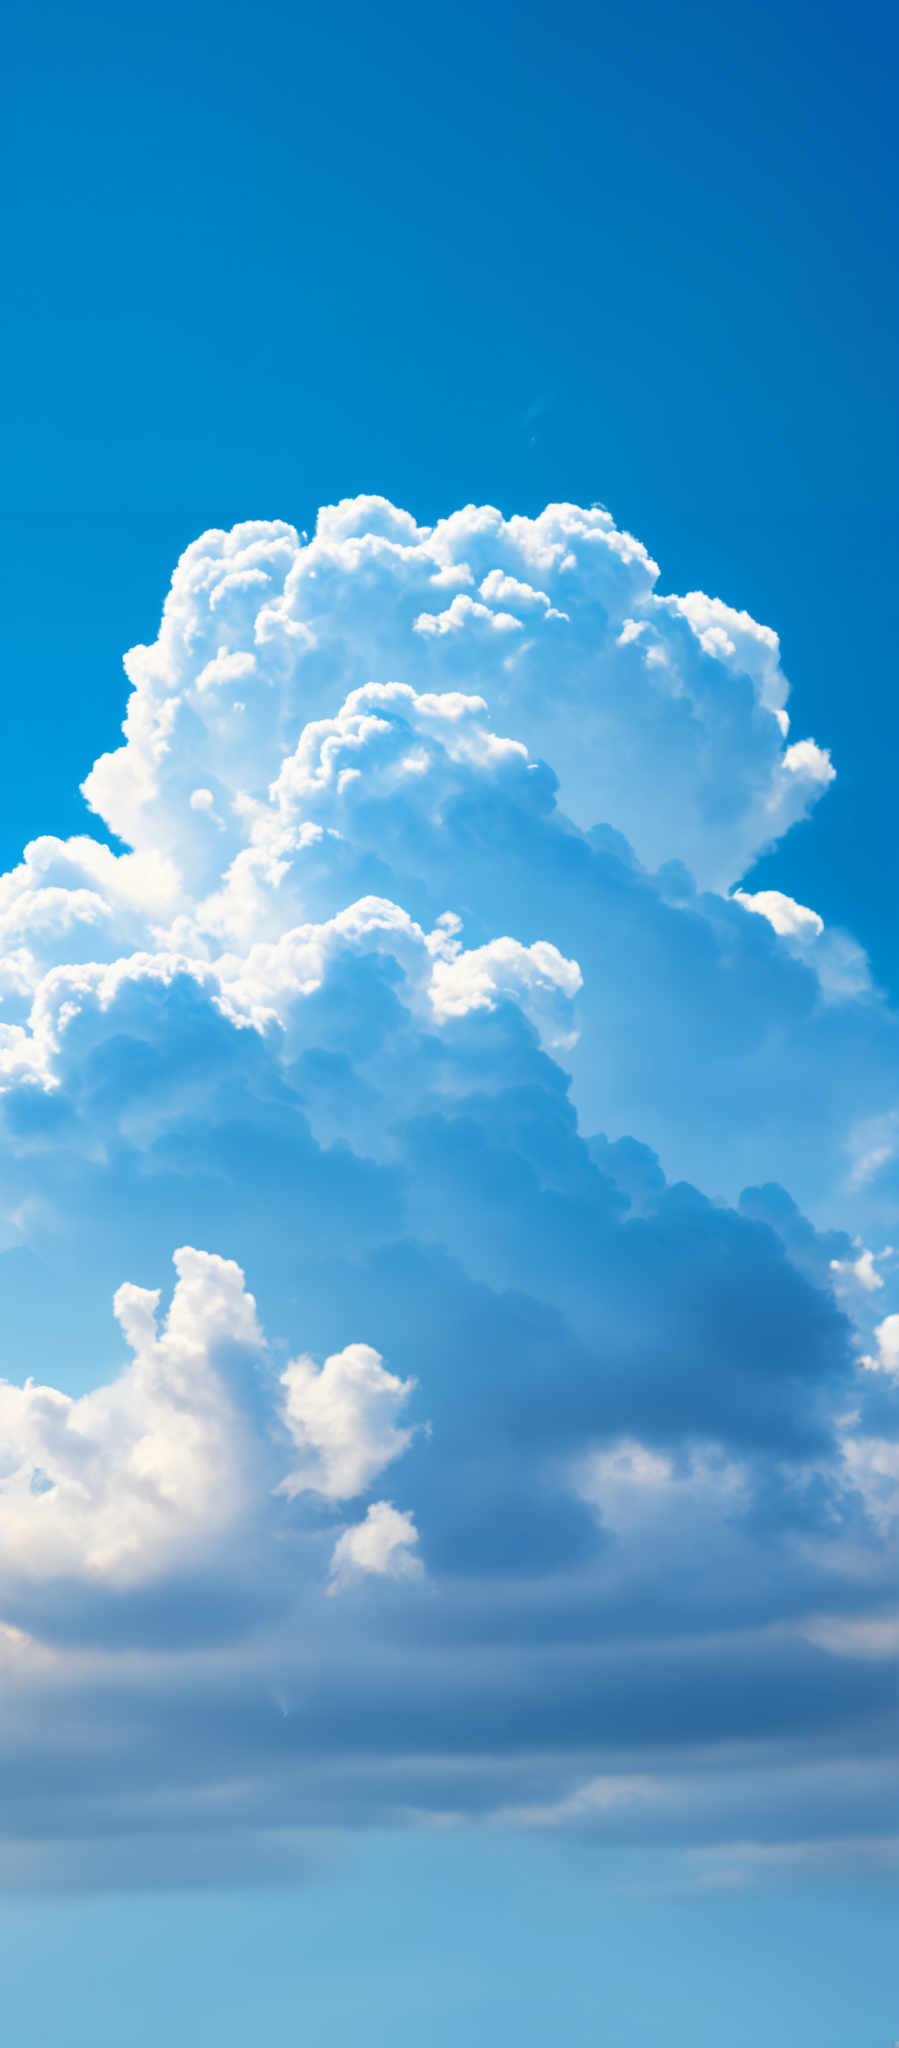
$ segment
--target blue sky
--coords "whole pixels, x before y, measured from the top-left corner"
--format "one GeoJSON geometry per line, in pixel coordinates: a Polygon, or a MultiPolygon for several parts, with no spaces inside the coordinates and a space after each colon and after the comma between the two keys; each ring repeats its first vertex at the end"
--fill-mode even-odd
{"type": "Polygon", "coordinates": [[[753,2048],[760,2037],[803,2039],[808,2031],[825,2048],[890,2039],[889,1999],[878,1980],[893,1933],[893,1901],[864,1883],[848,1898],[820,1888],[778,1888],[753,1903],[750,1933],[745,1897],[661,1898],[647,1885],[625,1896],[593,1862],[548,1853],[537,1866],[518,1851],[460,1858],[446,1841],[425,1850],[395,1841],[359,1846],[343,1879],[306,1891],[62,1901],[7,1909],[2,1940],[4,1979],[13,1985],[15,2037],[30,2047],[51,2033],[68,2047],[151,2048],[162,2038],[191,2039],[208,2032],[225,2048],[238,2048],[252,2030],[268,2040],[291,2027],[360,2045],[382,2026],[405,2048],[426,2036],[441,2048],[509,2040],[535,2048],[559,2028],[579,2048],[599,2040],[613,2048],[684,2038],[700,2048],[753,2048]]]}
{"type": "Polygon", "coordinates": [[[35,825],[28,767],[38,733],[57,817],[77,821],[73,784],[119,722],[122,647],[152,634],[174,557],[204,527],[262,515],[308,523],[320,502],[375,489],[429,519],[469,498],[535,512],[550,498],[601,499],[656,552],[674,589],[700,584],[779,628],[798,708],[840,757],[840,785],[816,828],[767,861],[764,875],[805,900],[810,877],[827,913],[857,929],[887,980],[895,970],[895,849],[889,817],[896,709],[885,685],[895,533],[893,28],[887,8],[670,6],[581,8],[457,9],[449,21],[413,10],[258,8],[179,8],[159,6],[13,9],[8,164],[20,190],[7,253],[15,296],[6,372],[11,580],[5,658],[22,685],[15,727],[22,750],[3,827],[9,859],[35,825]],[[53,705],[53,760],[42,727],[53,705]]]}
{"type": "Polygon", "coordinates": [[[883,1937],[895,1896],[895,1571],[899,1334],[895,769],[895,27],[881,7],[408,10],[178,7],[15,9],[4,125],[15,200],[7,246],[4,810],[0,830],[0,1371],[0,1654],[9,1691],[0,1740],[10,1795],[0,1865],[9,1911],[0,1969],[17,2043],[99,2048],[294,2028],[336,2042],[450,2040],[877,2044],[898,2030],[883,1937]]]}

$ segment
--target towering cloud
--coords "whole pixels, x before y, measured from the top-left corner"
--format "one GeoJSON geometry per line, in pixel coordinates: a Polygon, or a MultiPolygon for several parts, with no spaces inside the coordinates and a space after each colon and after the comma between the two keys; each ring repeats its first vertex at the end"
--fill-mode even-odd
{"type": "Polygon", "coordinates": [[[379,498],[326,508],[311,539],[277,523],[203,535],[178,564],[155,646],[131,650],[124,744],[93,765],[84,793],[121,845],[38,837],[0,884],[1,1269],[7,1382],[0,1390],[0,1616],[9,1675],[5,1741],[34,1785],[52,1757],[67,1785],[53,1820],[22,1790],[8,1827],[41,1844],[28,1865],[51,1879],[77,1842],[85,1877],[103,1879],[105,1843],[138,1833],[149,1783],[182,1836],[220,1826],[238,1859],[263,1859],[267,1828],[455,1811],[473,1824],[577,1828],[699,1845],[880,1839],[885,1807],[890,1565],[899,1471],[895,1359],[896,1025],[854,941],[784,894],[737,888],[754,856],[808,811],[835,772],[815,741],[791,739],[776,634],[716,599],[659,596],[656,564],[604,511],[554,505],[533,521],[469,507],[427,530],[379,498]],[[848,1770],[863,1724],[878,1731],[870,1771],[848,1770]],[[88,1725],[129,1762],[109,1773],[88,1725]],[[112,1298],[129,1359],[111,1336],[112,1298]]]}

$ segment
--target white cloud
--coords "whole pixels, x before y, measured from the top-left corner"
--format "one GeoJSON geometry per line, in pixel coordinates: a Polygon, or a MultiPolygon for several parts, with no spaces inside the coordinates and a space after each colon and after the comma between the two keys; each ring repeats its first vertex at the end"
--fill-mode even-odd
{"type": "Polygon", "coordinates": [[[341,1591],[365,1574],[396,1579],[410,1579],[422,1576],[423,1566],[416,1552],[419,1536],[411,1515],[398,1510],[390,1503],[381,1500],[370,1506],[363,1521],[345,1530],[335,1545],[331,1569],[331,1592],[341,1591]]]}
{"type": "Polygon", "coordinates": [[[784,707],[788,687],[780,669],[780,652],[778,636],[773,630],[754,621],[745,610],[737,610],[718,599],[711,599],[701,592],[694,591],[665,601],[669,610],[686,618],[704,653],[725,663],[732,672],[751,677],[761,703],[769,710],[776,711],[784,707]]]}
{"type": "Polygon", "coordinates": [[[22,1387],[0,1384],[0,1488],[4,1528],[4,1573],[35,1579],[72,1576],[118,1586],[134,1584],[209,1554],[249,1512],[260,1464],[218,1364],[223,1344],[258,1359],[263,1345],[252,1297],[245,1292],[241,1271],[233,1262],[185,1247],[173,1255],[178,1279],[162,1332],[157,1332],[158,1293],[125,1283],[115,1295],[115,1311],[135,1358],[116,1380],[76,1399],[29,1380],[22,1387]]]}
{"type": "MultiPolygon", "coordinates": [[[[4,1535],[2,1569],[7,1581],[69,1578],[124,1589],[201,1564],[227,1571],[229,1541],[264,1510],[276,1457],[278,1407],[301,1460],[274,1490],[291,1498],[308,1491],[327,1501],[346,1501],[366,1491],[385,1465],[403,1454],[413,1435],[394,1420],[415,1386],[388,1373],[372,1347],[356,1343],[327,1359],[320,1371],[306,1356],[293,1360],[281,1377],[283,1400],[277,1403],[263,1335],[241,1269],[232,1261],[184,1246],[173,1255],[177,1282],[163,1327],[158,1329],[159,1292],[125,1283],[116,1291],[114,1309],[134,1359],[116,1379],[74,1400],[51,1386],[0,1384],[0,1493],[4,1535]],[[261,1422],[242,1390],[255,1382],[268,1422],[261,1422]]],[[[368,1525],[345,1532],[342,1570],[350,1565],[395,1576],[401,1572],[400,1547],[413,1541],[407,1518],[387,1509],[368,1525]]]]}
{"type": "Polygon", "coordinates": [[[506,611],[492,609],[487,605],[479,603],[466,594],[458,593],[444,610],[436,614],[423,612],[413,621],[413,629],[416,633],[430,637],[463,632],[481,626],[494,633],[521,632],[523,621],[506,611]]]}
{"type": "Polygon", "coordinates": [[[529,1015],[549,1048],[569,1048],[577,1036],[571,1025],[570,1005],[583,983],[578,963],[566,959],[551,943],[540,941],[527,948],[511,938],[497,938],[480,948],[467,952],[455,947],[452,959],[435,957],[432,979],[432,1001],[437,1018],[461,1017],[477,1009],[493,1009],[499,1000],[512,999],[529,1015]]]}
{"type": "Polygon", "coordinates": [[[285,1421],[300,1455],[300,1463],[281,1483],[279,1490],[292,1497],[310,1489],[331,1500],[346,1500],[366,1491],[386,1465],[402,1454],[412,1440],[412,1429],[397,1427],[396,1418],[409,1399],[416,1382],[402,1380],[386,1371],[378,1353],[368,1345],[355,1343],[328,1358],[319,1370],[307,1356],[292,1360],[283,1375],[285,1421]]]}
{"type": "Polygon", "coordinates": [[[883,1276],[877,1269],[879,1263],[886,1262],[894,1257],[893,1246],[886,1246],[879,1253],[863,1246],[854,1259],[831,1259],[830,1268],[839,1283],[852,1284],[864,1293],[881,1291],[885,1285],[883,1276]]]}
{"type": "Polygon", "coordinates": [[[777,934],[790,944],[797,955],[814,967],[825,993],[836,998],[854,997],[871,991],[872,985],[867,958],[862,947],[849,934],[838,929],[828,930],[818,913],[781,892],[774,890],[752,892],[736,889],[732,899],[741,903],[745,909],[766,919],[777,934]]]}
{"type": "MultiPolygon", "coordinates": [[[[227,951],[210,960],[192,919],[183,918],[168,936],[185,941],[188,950],[168,949],[163,934],[161,951],[56,967],[32,979],[24,968],[15,992],[32,982],[24,1022],[0,1026],[0,1081],[30,1078],[53,1085],[65,1036],[91,1012],[100,1019],[116,1005],[130,985],[170,985],[179,975],[191,978],[232,1022],[264,1032],[274,1024],[285,1025],[303,999],[319,991],[341,957],[364,953],[394,959],[403,970],[410,998],[425,1018],[438,1023],[507,1000],[517,1003],[549,1047],[570,1047],[576,1040],[571,1007],[582,981],[577,963],[565,958],[551,943],[539,941],[529,947],[506,937],[466,952],[455,935],[459,921],[447,912],[429,935],[402,909],[389,900],[367,896],[322,923],[289,927],[276,940],[251,944],[245,954],[227,951]]],[[[252,924],[252,889],[246,919],[252,924]]]]}
{"type": "MultiPolygon", "coordinates": [[[[61,1038],[96,1004],[106,1013],[128,977],[192,975],[232,1019],[303,1044],[298,1006],[327,985],[350,950],[393,954],[421,1016],[437,1028],[514,1001],[569,1070],[584,1127],[640,1130],[677,1176],[720,1185],[732,1199],[746,1180],[804,1175],[799,1199],[816,1199],[848,1134],[879,1116],[892,1054],[874,1016],[860,1035],[857,1009],[872,993],[865,955],[848,934],[819,930],[815,913],[779,892],[741,893],[740,908],[762,911],[782,937],[783,959],[758,968],[758,951],[726,922],[721,901],[664,876],[656,892],[632,870],[628,903],[616,878],[576,866],[588,846],[553,807],[553,769],[562,771],[561,799],[586,825],[603,816],[632,833],[647,859],[675,856],[715,883],[779,830],[817,754],[785,747],[775,714],[786,691],[775,634],[717,600],[656,598],[657,566],[600,508],[550,507],[535,521],[470,507],[429,529],[371,497],[326,510],[309,543],[277,521],[201,536],[178,565],[157,642],[128,656],[133,685],[124,747],[97,764],[87,783],[92,802],[141,850],[120,857],[86,839],[36,842],[0,891],[10,921],[0,969],[0,1076],[56,1081],[61,1038]],[[478,644],[457,660],[452,631],[427,644],[412,628],[435,576],[469,575],[483,611],[517,593],[527,630],[495,660],[478,644]],[[852,1011],[852,1089],[827,1093],[831,1045],[811,1014],[802,1039],[790,956],[813,968],[823,994],[852,1011]],[[709,1087],[730,1128],[725,1162],[709,1087]]],[[[856,1229],[879,1227],[863,1202],[849,1219],[856,1229]]],[[[862,1160],[852,1186],[864,1192],[876,1170],[862,1160]]]]}
{"type": "Polygon", "coordinates": [[[773,890],[748,892],[738,889],[734,891],[734,900],[741,902],[747,910],[765,917],[779,935],[797,939],[803,943],[819,939],[824,929],[823,920],[817,913],[781,892],[773,890]]]}
{"type": "Polygon", "coordinates": [[[200,537],[179,562],[155,646],[133,648],[126,664],[134,689],[125,725],[126,746],[98,761],[84,785],[90,803],[133,846],[171,849],[186,873],[201,872],[212,856],[190,794],[198,786],[211,792],[233,851],[242,843],[234,802],[245,794],[262,801],[294,736],[310,721],[332,716],[360,686],[398,682],[430,695],[472,686],[502,713],[508,729],[560,774],[562,806],[584,827],[611,819],[649,864],[682,858],[702,882],[723,887],[809,808],[834,774],[826,752],[808,739],[784,747],[786,685],[775,633],[717,599],[656,597],[657,565],[601,508],[549,505],[537,519],[504,518],[492,507],[468,507],[427,529],[381,499],[361,498],[323,509],[310,542],[280,522],[254,523],[200,537]],[[199,784],[190,759],[198,729],[205,773],[199,784]],[[456,591],[447,605],[433,609],[434,585],[456,591]],[[665,782],[657,774],[659,744],[665,751],[665,782]]]}

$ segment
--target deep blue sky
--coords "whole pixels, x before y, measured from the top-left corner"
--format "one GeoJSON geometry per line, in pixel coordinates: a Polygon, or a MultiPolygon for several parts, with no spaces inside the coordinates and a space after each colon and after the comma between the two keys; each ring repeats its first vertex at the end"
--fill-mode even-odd
{"type": "Polygon", "coordinates": [[[4,659],[12,708],[1,856],[6,863],[35,830],[71,830],[83,812],[74,786],[122,715],[124,647],[152,635],[175,556],[204,526],[264,515],[308,523],[320,501],[363,490],[382,491],[426,519],[472,498],[533,511],[549,498],[602,499],[658,556],[666,588],[705,587],[780,629],[796,724],[833,748],[840,780],[821,811],[756,873],[856,929],[884,979],[893,971],[895,705],[890,587],[895,580],[893,31],[885,8],[665,5],[390,8],[112,4],[15,8],[5,124],[16,200],[7,240],[8,319],[3,383],[8,461],[4,659]]]}

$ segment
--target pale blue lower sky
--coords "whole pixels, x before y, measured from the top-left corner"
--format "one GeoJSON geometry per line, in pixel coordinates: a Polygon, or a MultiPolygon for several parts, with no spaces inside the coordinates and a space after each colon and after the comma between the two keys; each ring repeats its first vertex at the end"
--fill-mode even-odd
{"type": "Polygon", "coordinates": [[[331,2048],[475,2048],[488,2042],[527,2048],[557,2040],[578,2048],[620,2048],[662,2042],[676,2048],[889,2048],[899,2026],[899,1999],[893,1970],[896,1889],[872,1879],[850,1888],[806,1881],[774,1890],[672,1890],[670,1878],[579,1845],[529,1840],[480,1842],[372,1836],[354,1846],[347,1864],[301,1888],[224,1894],[151,1893],[108,1899],[16,1902],[0,1918],[0,1984],[6,2041],[18,2048],[195,2048],[243,2048],[247,2042],[329,2043],[331,2048]]]}

